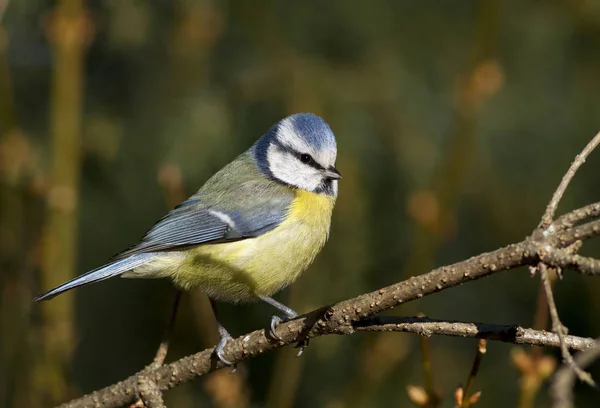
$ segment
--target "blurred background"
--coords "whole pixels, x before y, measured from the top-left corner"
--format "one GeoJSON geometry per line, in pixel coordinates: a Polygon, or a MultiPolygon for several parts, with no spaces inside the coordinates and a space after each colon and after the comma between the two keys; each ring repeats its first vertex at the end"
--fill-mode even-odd
{"type": "MultiPolygon", "coordinates": [[[[329,243],[300,281],[276,297],[303,313],[523,239],[537,225],[547,202],[571,161],[600,128],[600,2],[592,0],[334,1],[220,1],[166,0],[156,1],[0,0],[0,407],[47,407],[121,380],[152,361],[170,309],[172,292],[168,281],[113,280],[81,288],[39,305],[31,302],[35,295],[99,265],[138,240],[155,221],[256,140],[279,119],[293,112],[314,112],[326,118],[337,137],[342,180],[329,243]]],[[[363,334],[315,339],[300,359],[291,346],[242,363],[234,376],[224,369],[166,393],[166,404],[173,407],[411,407],[407,386],[422,387],[433,406],[452,407],[454,390],[466,381],[476,349],[476,340],[439,337],[423,340],[414,334],[363,334]],[[430,376],[424,373],[423,354],[431,365],[430,376]]],[[[538,296],[540,282],[523,267],[435,295],[389,312],[408,316],[424,313],[432,318],[547,327],[544,300],[538,296]]],[[[548,407],[546,378],[557,361],[557,352],[490,342],[473,390],[483,392],[476,407],[548,407]]],[[[555,287],[561,317],[572,334],[595,337],[600,333],[600,280],[569,273],[555,287]]],[[[205,296],[193,292],[183,298],[167,361],[204,349],[217,342],[216,327],[205,296]]],[[[560,212],[600,200],[600,152],[594,153],[568,190],[560,212]]],[[[267,326],[273,309],[259,304],[245,307],[224,306],[223,320],[234,336],[267,326]]],[[[577,386],[577,407],[598,406],[598,394],[577,386]]],[[[585,244],[583,253],[598,256],[598,243],[585,244]]],[[[599,363],[591,371],[600,379],[599,363]]]]}

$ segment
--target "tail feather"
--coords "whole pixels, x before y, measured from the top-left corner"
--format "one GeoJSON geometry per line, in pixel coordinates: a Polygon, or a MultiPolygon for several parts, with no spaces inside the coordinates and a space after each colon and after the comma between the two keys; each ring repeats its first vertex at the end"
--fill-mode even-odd
{"type": "Polygon", "coordinates": [[[120,275],[144,264],[151,260],[154,254],[150,253],[143,253],[134,255],[125,259],[114,262],[103,266],[88,272],[65,283],[35,298],[34,301],[38,302],[50,299],[68,290],[87,284],[96,282],[120,275]]]}

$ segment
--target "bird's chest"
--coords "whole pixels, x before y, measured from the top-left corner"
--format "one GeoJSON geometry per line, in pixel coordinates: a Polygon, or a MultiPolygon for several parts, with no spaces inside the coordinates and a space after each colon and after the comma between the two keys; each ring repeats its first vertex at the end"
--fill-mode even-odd
{"type": "Polygon", "coordinates": [[[273,281],[274,286],[283,286],[292,281],[312,262],[327,240],[329,232],[332,212],[334,202],[333,198],[303,191],[299,191],[290,208],[288,217],[276,228],[268,233],[254,239],[246,241],[246,254],[249,258],[247,260],[258,279],[265,281],[273,281]]]}
{"type": "Polygon", "coordinates": [[[212,297],[226,300],[241,301],[259,296],[268,296],[282,289],[293,282],[310,264],[326,242],[328,237],[334,198],[301,191],[296,196],[290,207],[288,216],[278,227],[269,232],[258,237],[225,244],[209,245],[198,248],[193,262],[194,268],[189,272],[190,282],[187,286],[201,286],[212,297]]]}

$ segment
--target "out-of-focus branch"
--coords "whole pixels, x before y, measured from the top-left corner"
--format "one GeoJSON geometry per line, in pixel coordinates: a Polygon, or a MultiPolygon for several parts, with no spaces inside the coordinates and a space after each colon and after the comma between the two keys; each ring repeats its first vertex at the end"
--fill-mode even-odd
{"type": "MultiPolygon", "coordinates": [[[[47,198],[47,209],[44,231],[41,277],[42,289],[49,289],[73,277],[74,273],[77,242],[77,209],[79,193],[81,126],[83,103],[84,59],[91,32],[91,23],[82,0],[61,0],[45,21],[45,25],[54,60],[52,79],[50,122],[51,126],[50,188],[47,198]]],[[[31,405],[47,405],[65,398],[69,388],[66,378],[68,366],[74,346],[73,319],[73,295],[68,293],[55,301],[46,303],[41,306],[43,321],[39,338],[43,345],[38,365],[35,369],[31,395],[39,396],[44,402],[31,405]]]]}
{"type": "Polygon", "coordinates": [[[1,25],[4,15],[7,9],[9,4],[9,0],[0,0],[0,25],[1,25]]]}
{"type": "Polygon", "coordinates": [[[484,339],[480,339],[478,343],[476,352],[470,372],[465,387],[459,387],[456,392],[455,396],[461,398],[456,398],[457,405],[461,408],[468,408],[476,403],[479,399],[481,395],[481,391],[471,394],[472,388],[484,355],[487,351],[487,341],[484,339]]]}
{"type": "MultiPolygon", "coordinates": [[[[544,351],[542,347],[537,346],[527,350],[520,348],[516,348],[511,351],[511,360],[520,375],[519,380],[519,395],[517,405],[518,408],[533,408],[536,396],[547,377],[556,367],[555,361],[553,357],[544,355],[544,351]]],[[[544,285],[540,282],[536,301],[536,305],[531,328],[539,330],[544,330],[548,327],[549,314],[544,285]]]]}
{"type": "MultiPolygon", "coordinates": [[[[440,406],[442,402],[441,395],[434,387],[432,364],[429,335],[422,335],[419,339],[424,378],[424,386],[408,385],[407,390],[408,397],[414,405],[420,408],[436,408],[440,406]]],[[[369,331],[380,331],[375,328],[379,326],[384,326],[384,324],[369,325],[369,319],[358,323],[359,326],[365,324],[364,328],[372,327],[376,330],[366,330],[369,331]]],[[[426,319],[421,312],[417,317],[418,320],[426,319]]],[[[403,325],[399,322],[397,326],[388,331],[393,331],[403,325]]]]}
{"type": "MultiPolygon", "coordinates": [[[[405,278],[417,271],[429,270],[432,266],[432,261],[454,223],[465,181],[471,171],[477,148],[477,122],[483,107],[502,86],[502,69],[496,60],[497,39],[500,29],[501,2],[497,0],[484,0],[477,3],[470,54],[465,62],[465,69],[457,75],[453,89],[453,98],[447,130],[444,135],[444,142],[428,185],[410,192],[407,202],[407,211],[413,225],[409,247],[400,272],[400,277],[405,278]]],[[[380,48],[380,57],[369,58],[369,70],[373,79],[373,88],[378,93],[374,99],[381,102],[374,104],[373,114],[384,128],[382,133],[389,136],[385,139],[386,147],[400,153],[411,141],[401,142],[405,135],[416,133],[405,129],[407,120],[401,116],[405,108],[389,95],[390,85],[398,81],[397,68],[390,64],[389,51],[385,46],[380,48]]],[[[352,389],[359,389],[363,405],[378,395],[382,382],[380,376],[356,377],[352,389]]],[[[409,388],[409,396],[414,404],[426,408],[432,408],[440,405],[441,397],[427,387],[423,390],[425,398],[419,397],[422,393],[415,388],[409,388]]],[[[398,365],[399,361],[384,358],[382,363],[372,366],[380,372],[393,373],[392,366],[384,369],[384,365],[398,365]]],[[[368,360],[371,342],[365,342],[361,350],[362,360],[368,360]]],[[[393,251],[394,244],[385,246],[387,251],[393,251]]],[[[409,307],[406,313],[413,313],[417,310],[409,307]]],[[[405,348],[404,344],[398,343],[395,348],[405,348]]],[[[357,395],[350,393],[349,402],[357,395]]],[[[385,172],[389,178],[389,170],[379,169],[385,172]]],[[[400,159],[396,165],[400,168],[400,159]]]]}
{"type": "Polygon", "coordinates": [[[13,93],[9,65],[8,67],[7,52],[9,39],[5,29],[2,26],[2,20],[8,4],[8,0],[0,0],[0,138],[5,136],[12,130],[16,128],[14,109],[13,93]]]}
{"type": "MultiPolygon", "coordinates": [[[[574,408],[573,397],[573,388],[575,380],[575,372],[567,365],[563,365],[556,373],[554,380],[551,385],[550,392],[553,402],[553,408],[574,408]]],[[[600,339],[596,339],[593,346],[575,356],[574,358],[576,366],[584,368],[590,365],[596,360],[600,358],[600,339]]]]}

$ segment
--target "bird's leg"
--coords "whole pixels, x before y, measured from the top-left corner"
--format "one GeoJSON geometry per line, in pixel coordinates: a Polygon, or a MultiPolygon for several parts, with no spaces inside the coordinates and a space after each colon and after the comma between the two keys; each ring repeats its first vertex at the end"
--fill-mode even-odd
{"type": "Polygon", "coordinates": [[[260,299],[271,305],[281,311],[287,316],[285,320],[280,317],[276,315],[272,316],[270,327],[271,335],[277,340],[282,340],[276,335],[275,330],[278,325],[283,322],[298,317],[297,312],[281,303],[270,297],[264,296],[260,296],[260,299]]]}
{"type": "Polygon", "coordinates": [[[212,299],[210,299],[210,302],[216,322],[217,322],[220,339],[215,349],[215,354],[220,361],[227,366],[234,366],[232,373],[236,370],[235,364],[231,362],[224,358],[223,354],[223,350],[226,344],[232,337],[222,324],[220,322],[218,315],[217,307],[216,302],[212,299]]]}
{"type": "Polygon", "coordinates": [[[151,365],[152,368],[158,368],[163,364],[167,354],[169,346],[169,342],[173,328],[177,313],[179,303],[182,293],[179,289],[176,289],[172,307],[169,319],[163,337],[163,339],[160,344],[152,364],[151,365]]]}
{"type": "MultiPolygon", "coordinates": [[[[270,297],[264,296],[260,296],[260,299],[271,305],[281,311],[286,315],[286,318],[284,319],[276,315],[272,316],[270,326],[270,335],[276,340],[280,341],[281,339],[275,332],[276,327],[281,323],[285,321],[293,319],[298,317],[298,313],[292,309],[286,306],[281,303],[270,297]]],[[[298,343],[296,347],[300,348],[299,349],[297,356],[299,356],[303,353],[304,349],[308,344],[308,340],[307,339],[298,343]]]]}

